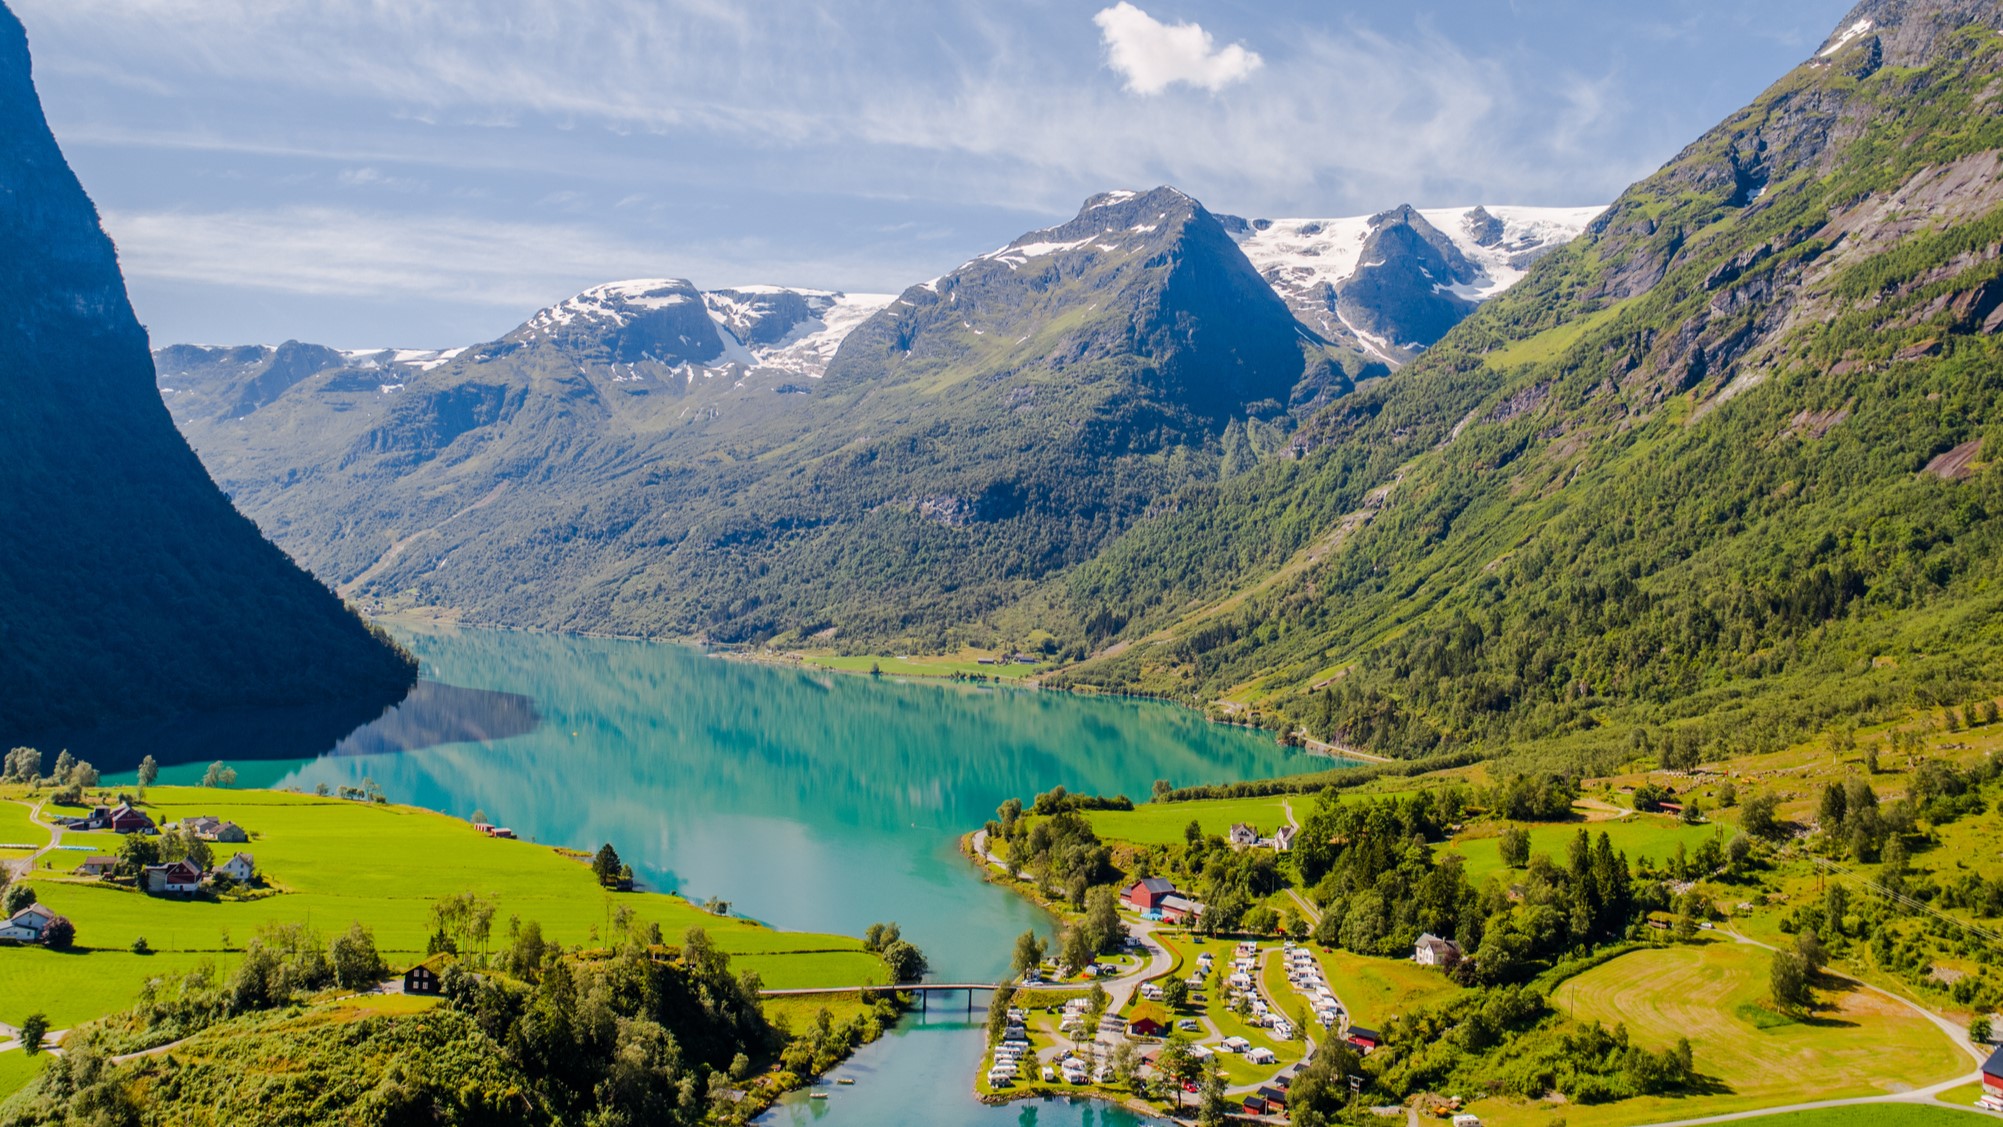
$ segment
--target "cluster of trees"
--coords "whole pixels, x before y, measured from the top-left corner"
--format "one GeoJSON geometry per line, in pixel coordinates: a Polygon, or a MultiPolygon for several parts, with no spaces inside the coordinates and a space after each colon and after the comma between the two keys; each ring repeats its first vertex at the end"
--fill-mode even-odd
{"type": "Polygon", "coordinates": [[[919,948],[903,938],[899,926],[894,922],[870,924],[863,938],[864,947],[883,959],[896,983],[917,982],[928,970],[927,960],[919,948]]]}
{"type": "Polygon", "coordinates": [[[79,802],[84,792],[99,785],[100,773],[88,762],[77,759],[67,749],[59,752],[48,776],[42,776],[43,753],[32,747],[17,746],[9,751],[0,765],[0,782],[13,782],[57,788],[51,799],[58,804],[73,805],[79,802]]]}
{"type": "Polygon", "coordinates": [[[1110,849],[1101,842],[1087,820],[1074,809],[1059,808],[1045,817],[1025,817],[1022,801],[1012,798],[1003,803],[987,827],[991,848],[1003,851],[1012,864],[1069,901],[1075,908],[1084,909],[1087,890],[1114,878],[1110,849]]]}
{"type": "Polygon", "coordinates": [[[1094,810],[1130,811],[1135,807],[1132,801],[1124,795],[1110,797],[1070,793],[1060,784],[1050,791],[1036,794],[1029,811],[1035,815],[1046,816],[1065,811],[1094,810]]]}
{"type": "Polygon", "coordinates": [[[608,841],[594,855],[591,866],[594,876],[602,887],[629,891],[634,885],[634,873],[630,865],[622,862],[616,850],[608,841]]]}

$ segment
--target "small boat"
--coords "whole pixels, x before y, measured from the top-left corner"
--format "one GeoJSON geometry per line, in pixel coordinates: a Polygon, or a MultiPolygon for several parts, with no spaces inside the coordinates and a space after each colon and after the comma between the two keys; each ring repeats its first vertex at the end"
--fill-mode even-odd
{"type": "Polygon", "coordinates": [[[852,1078],[844,1077],[837,1080],[837,1085],[853,1085],[856,1081],[852,1078]]]}
{"type": "Polygon", "coordinates": [[[827,1100],[829,1097],[826,1092],[812,1092],[809,1099],[818,1100],[827,1100]]]}

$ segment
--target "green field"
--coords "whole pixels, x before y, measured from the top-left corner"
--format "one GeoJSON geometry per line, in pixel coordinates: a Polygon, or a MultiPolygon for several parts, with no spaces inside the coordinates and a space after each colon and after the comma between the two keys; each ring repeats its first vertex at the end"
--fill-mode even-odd
{"type": "Polygon", "coordinates": [[[979,675],[999,680],[1013,681],[1030,677],[1038,671],[1038,666],[1021,664],[982,664],[973,656],[963,655],[955,657],[901,656],[830,656],[808,655],[803,659],[807,664],[847,672],[867,673],[874,669],[886,676],[949,677],[956,674],[979,675]]]}
{"type": "MultiPolygon", "coordinates": [[[[1638,814],[1625,818],[1602,821],[1528,825],[1532,855],[1547,854],[1562,864],[1578,831],[1584,829],[1596,840],[1601,832],[1607,833],[1615,850],[1625,853],[1631,863],[1646,858],[1660,863],[1670,857],[1679,841],[1692,855],[1705,839],[1722,831],[1729,837],[1734,828],[1712,824],[1686,825],[1671,816],[1658,814],[1638,814]]],[[[1480,836],[1464,836],[1452,842],[1450,848],[1465,858],[1468,878],[1477,885],[1487,876],[1505,871],[1499,852],[1500,824],[1483,824],[1480,836]]]]}
{"type": "MultiPolygon", "coordinates": [[[[1687,1036],[1696,1048],[1695,1066],[1716,1094],[1634,1099],[1593,1109],[1591,1123],[1609,1127],[1707,1116],[1815,1100],[1890,1095],[1972,1072],[1976,1061],[1935,1026],[1895,1000],[1867,990],[1818,991],[1827,1004],[1808,1020],[1760,1029],[1745,1016],[1765,997],[1769,953],[1746,943],[1716,942],[1633,952],[1584,972],[1554,989],[1551,1004],[1589,1022],[1624,1023],[1638,1044],[1656,1049],[1687,1036]]],[[[1548,1109],[1483,1100],[1473,1110],[1504,1127],[1545,1122],[1548,1109]]],[[[1847,1116],[1825,1122],[1885,1127],[1890,1106],[1806,1114],[1847,1116]]],[[[1933,1120],[1962,1113],[1940,1108],[1911,1108],[1933,1120]]],[[[1801,1127],[1816,1127],[1826,1121],[1803,1119],[1801,1127]]]]}
{"type": "Polygon", "coordinates": [[[1342,950],[1314,950],[1333,993],[1347,1008],[1354,1023],[1379,1029],[1389,1018],[1440,1002],[1461,992],[1461,988],[1439,971],[1405,960],[1369,957],[1342,950]]]}
{"type": "MultiPolygon", "coordinates": [[[[1103,839],[1143,845],[1182,843],[1189,823],[1195,819],[1206,834],[1225,836],[1232,824],[1244,821],[1268,836],[1287,821],[1281,797],[1204,800],[1168,803],[1143,803],[1131,811],[1090,811],[1085,813],[1095,833],[1103,839]]],[[[1296,820],[1305,817],[1313,800],[1296,796],[1293,800],[1296,820]]]]}
{"type": "Polygon", "coordinates": [[[1970,1127],[1975,1121],[1971,1113],[1912,1103],[1876,1103],[1763,1116],[1749,1121],[1761,1127],[1970,1127]]]}
{"type": "Polygon", "coordinates": [[[156,898],[58,870],[37,869],[29,878],[41,901],[75,922],[78,951],[66,955],[33,948],[0,948],[0,1020],[16,1024],[29,1012],[44,1011],[59,1029],[130,1005],[145,977],[180,971],[202,958],[215,958],[225,971],[259,926],[299,921],[328,934],[359,920],[370,927],[392,967],[421,957],[432,930],[429,915],[434,900],[469,892],[492,899],[496,907],[491,946],[504,945],[509,918],[539,921],[547,938],[574,946],[589,946],[609,933],[614,910],[629,909],[640,923],[657,922],[671,943],[692,925],[706,928],[720,948],[740,957],[736,967],[756,970],[769,988],[883,982],[883,965],[853,938],[776,931],[748,921],[714,916],[680,898],[652,893],[610,893],[599,888],[585,865],[544,846],[485,837],[461,821],[424,810],[278,792],[159,787],[148,794],[148,810],[160,823],[206,813],[238,822],[253,834],[247,851],[278,894],[252,900],[215,902],[156,898]],[[128,948],[141,935],[158,954],[137,957],[128,948]]]}
{"type": "Polygon", "coordinates": [[[12,801],[0,801],[0,844],[11,845],[30,845],[38,847],[47,843],[50,839],[49,831],[34,823],[30,818],[31,805],[12,801]]]}

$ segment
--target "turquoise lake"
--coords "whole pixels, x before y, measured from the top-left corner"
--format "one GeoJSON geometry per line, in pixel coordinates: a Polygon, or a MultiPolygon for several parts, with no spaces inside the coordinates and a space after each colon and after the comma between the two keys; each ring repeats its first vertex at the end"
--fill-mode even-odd
{"type": "MultiPolygon", "coordinates": [[[[1195,712],[1159,703],[942,682],[908,682],[724,659],[690,647],[505,631],[404,632],[399,635],[422,658],[424,683],[402,706],[314,758],[257,761],[254,748],[204,734],[201,744],[239,771],[239,785],[308,788],[376,783],[390,799],[469,818],[477,809],[527,839],[580,848],[612,842],[647,885],[702,900],[723,898],[735,912],[784,928],[858,934],[875,921],[894,921],[928,955],[935,980],[992,980],[1004,973],[1014,935],[1051,924],[1042,911],[986,883],[957,849],[957,837],[984,824],[1001,802],[1063,785],[1072,790],[1146,798],[1156,778],[1185,785],[1326,769],[1330,761],[1281,748],[1266,734],[1211,724],[1195,712]]],[[[982,1108],[969,1095],[980,1033],[936,1012],[927,1022],[915,1017],[846,1066],[860,1083],[830,1090],[830,1100],[782,1104],[767,1122],[987,1124],[1125,1127],[1140,1120],[1094,1105],[1047,1102],[1001,1110],[982,1108]]],[[[167,768],[163,782],[197,781],[211,752],[200,761],[167,768]]]]}

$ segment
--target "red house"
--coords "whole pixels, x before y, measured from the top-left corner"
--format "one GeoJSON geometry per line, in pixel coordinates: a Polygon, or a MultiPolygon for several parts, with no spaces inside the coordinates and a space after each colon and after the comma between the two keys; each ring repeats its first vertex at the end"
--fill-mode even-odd
{"type": "Polygon", "coordinates": [[[1158,908],[1162,900],[1176,893],[1174,883],[1162,877],[1151,877],[1138,881],[1123,892],[1121,900],[1134,910],[1144,912],[1158,908]]]}
{"type": "Polygon", "coordinates": [[[1999,1106],[2003,1106],[2003,1048],[1997,1048],[1981,1067],[1983,1095],[1980,1102],[1994,1109],[1999,1106]]]}
{"type": "Polygon", "coordinates": [[[127,804],[121,804],[109,812],[106,827],[117,833],[130,833],[155,829],[155,825],[151,817],[127,804]]]}
{"type": "Polygon", "coordinates": [[[1351,1025],[1348,1030],[1346,1040],[1350,1044],[1366,1054],[1377,1047],[1382,1043],[1382,1036],[1378,1031],[1358,1026],[1351,1025]]]}

